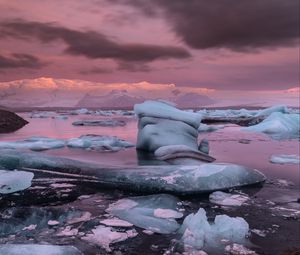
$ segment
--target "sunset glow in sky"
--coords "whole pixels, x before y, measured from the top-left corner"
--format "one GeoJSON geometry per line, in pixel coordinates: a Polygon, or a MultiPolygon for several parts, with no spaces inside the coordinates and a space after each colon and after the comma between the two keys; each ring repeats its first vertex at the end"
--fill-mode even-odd
{"type": "Polygon", "coordinates": [[[217,0],[213,1],[197,0],[184,1],[180,0],[62,0],[41,1],[35,0],[0,0],[0,82],[41,77],[85,80],[106,83],[137,83],[143,81],[154,83],[176,84],[177,87],[199,87],[217,90],[285,90],[299,86],[299,0],[217,0]]]}

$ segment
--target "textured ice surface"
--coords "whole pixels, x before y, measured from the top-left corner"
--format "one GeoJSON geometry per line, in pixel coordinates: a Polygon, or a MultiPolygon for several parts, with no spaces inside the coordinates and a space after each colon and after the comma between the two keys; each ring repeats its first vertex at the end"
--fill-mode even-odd
{"type": "Polygon", "coordinates": [[[72,125],[77,126],[101,126],[105,127],[110,126],[110,127],[121,126],[125,126],[126,124],[126,122],[121,120],[116,120],[110,119],[112,120],[82,120],[73,122],[72,125]]]}
{"type": "Polygon", "coordinates": [[[270,107],[259,111],[253,116],[257,117],[264,116],[268,116],[272,114],[274,112],[286,113],[290,113],[290,111],[286,105],[277,105],[272,107],[270,107]]]}
{"type": "Polygon", "coordinates": [[[36,153],[29,153],[12,150],[0,150],[0,165],[5,169],[16,169],[22,167],[51,170],[49,171],[57,171],[68,174],[75,174],[95,177],[100,188],[116,188],[126,190],[131,190],[137,192],[166,193],[189,194],[203,193],[208,192],[259,183],[265,181],[265,176],[257,170],[250,169],[239,165],[231,164],[212,163],[197,165],[181,166],[183,165],[167,165],[163,166],[111,167],[94,164],[58,157],[48,156],[44,154],[36,153]]]}
{"type": "Polygon", "coordinates": [[[203,152],[196,150],[184,145],[169,145],[167,146],[163,146],[157,149],[154,153],[155,157],[160,160],[167,160],[177,158],[192,158],[197,159],[201,161],[204,161],[211,162],[215,160],[214,158],[210,156],[203,152]]]}
{"type": "Polygon", "coordinates": [[[286,114],[279,112],[273,112],[273,113],[260,123],[256,125],[248,127],[242,128],[242,130],[248,131],[261,132],[266,133],[272,136],[272,137],[280,139],[281,138],[288,138],[299,137],[300,129],[300,115],[298,114],[286,114]]]}
{"type": "Polygon", "coordinates": [[[30,172],[20,171],[10,171],[0,170],[0,194],[5,194],[12,193],[18,191],[20,191],[26,189],[31,186],[31,182],[34,176],[34,174],[30,172]]]}
{"type": "Polygon", "coordinates": [[[215,217],[214,223],[209,223],[207,219],[206,213],[204,209],[200,208],[196,214],[191,214],[186,217],[179,231],[182,235],[182,240],[185,244],[193,247],[197,249],[201,249],[204,247],[216,247],[222,245],[220,240],[225,239],[231,242],[243,242],[245,238],[249,231],[249,226],[247,222],[242,218],[238,217],[230,217],[226,215],[219,215],[215,217]]]}
{"type": "Polygon", "coordinates": [[[270,159],[270,162],[280,164],[300,164],[300,156],[296,155],[272,155],[270,159]]]}
{"type": "Polygon", "coordinates": [[[135,114],[140,118],[145,116],[150,117],[158,118],[167,119],[184,122],[185,123],[196,128],[198,128],[201,120],[201,115],[191,112],[183,111],[176,108],[175,107],[164,102],[158,101],[153,101],[149,100],[141,104],[136,104],[134,107],[135,114]]]}
{"type": "Polygon", "coordinates": [[[106,227],[101,225],[93,229],[91,234],[87,234],[87,235],[81,238],[84,240],[90,242],[102,247],[103,248],[107,251],[111,251],[110,246],[110,244],[123,241],[129,238],[135,237],[138,233],[134,230],[129,230],[125,232],[119,232],[115,231],[110,227],[106,227]]]}
{"type": "Polygon", "coordinates": [[[222,125],[209,125],[202,123],[201,123],[198,129],[199,132],[211,132],[216,131],[220,129],[222,129],[225,127],[222,125]]]}
{"type": "Polygon", "coordinates": [[[51,149],[61,148],[65,146],[65,141],[62,140],[36,136],[37,137],[32,137],[21,141],[9,142],[0,142],[0,148],[22,149],[29,149],[35,151],[39,151],[51,149]]]}
{"type": "Polygon", "coordinates": [[[219,191],[217,191],[210,194],[209,199],[210,202],[216,204],[223,206],[240,206],[249,199],[249,197],[245,195],[237,194],[232,194],[219,191]]]}
{"type": "Polygon", "coordinates": [[[72,246],[47,245],[31,244],[3,244],[5,245],[0,245],[0,255],[82,255],[82,253],[76,248],[72,246]]]}
{"type": "Polygon", "coordinates": [[[107,210],[107,212],[111,214],[129,222],[139,227],[153,232],[167,234],[174,232],[179,228],[179,224],[174,220],[183,216],[177,209],[177,204],[179,201],[177,198],[170,195],[164,194],[160,194],[158,195],[154,195],[128,198],[119,200],[115,203],[111,204],[107,210]]]}
{"type": "Polygon", "coordinates": [[[233,243],[235,244],[227,245],[225,248],[226,253],[233,255],[257,255],[257,253],[256,252],[249,249],[240,244],[233,243]]]}
{"type": "Polygon", "coordinates": [[[78,138],[74,138],[69,140],[67,143],[67,147],[78,148],[100,151],[118,151],[124,148],[132,147],[135,145],[134,144],[114,136],[89,135],[83,135],[78,138]]]}
{"type": "Polygon", "coordinates": [[[133,224],[123,220],[116,218],[112,218],[108,219],[105,219],[100,221],[100,223],[106,225],[106,226],[119,227],[132,227],[133,225],[133,224]]]}
{"type": "Polygon", "coordinates": [[[139,149],[150,151],[154,151],[162,146],[173,145],[185,145],[193,149],[197,149],[198,145],[197,143],[198,129],[201,119],[201,115],[190,112],[182,111],[166,103],[158,101],[147,101],[141,104],[136,104],[134,108],[136,113],[139,118],[138,128],[137,147],[139,149]]]}

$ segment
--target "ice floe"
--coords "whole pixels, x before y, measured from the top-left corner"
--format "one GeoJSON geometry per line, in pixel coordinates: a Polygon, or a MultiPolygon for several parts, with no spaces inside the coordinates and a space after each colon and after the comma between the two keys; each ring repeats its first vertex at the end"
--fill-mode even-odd
{"type": "Polygon", "coordinates": [[[224,125],[209,125],[202,123],[201,123],[198,129],[199,132],[211,132],[216,131],[220,129],[223,129],[224,127],[224,125]]]}
{"type": "Polygon", "coordinates": [[[34,176],[34,174],[30,172],[20,171],[10,171],[0,170],[0,194],[5,194],[12,193],[26,189],[30,187],[31,186],[31,182],[34,176]]]}
{"type": "Polygon", "coordinates": [[[114,136],[107,136],[95,135],[89,134],[91,135],[85,135],[81,136],[78,138],[74,138],[67,141],[67,146],[73,148],[80,148],[89,150],[104,151],[118,151],[124,148],[134,147],[134,144],[114,136]]]}
{"type": "Polygon", "coordinates": [[[48,138],[49,137],[43,137],[35,136],[37,137],[32,137],[21,141],[1,142],[0,143],[0,148],[22,149],[29,149],[35,151],[41,151],[51,149],[61,148],[65,146],[65,142],[64,140],[48,138]]]}
{"type": "Polygon", "coordinates": [[[123,241],[129,238],[132,238],[139,234],[134,230],[127,230],[126,232],[122,232],[114,231],[111,227],[107,227],[100,225],[93,229],[91,234],[87,234],[87,235],[81,238],[84,240],[90,242],[99,246],[103,248],[108,252],[110,252],[111,251],[110,244],[123,241]]]}
{"type": "Polygon", "coordinates": [[[5,169],[16,169],[22,167],[54,171],[59,171],[62,178],[64,173],[67,175],[74,174],[78,176],[89,176],[99,183],[99,188],[115,188],[140,192],[190,194],[204,193],[247,185],[260,183],[265,180],[265,176],[257,170],[234,164],[211,163],[198,165],[189,165],[185,166],[179,165],[152,166],[122,167],[112,167],[83,162],[60,157],[48,156],[44,154],[29,152],[31,153],[12,150],[6,150],[2,149],[0,152],[0,166],[5,169]]]}
{"type": "Polygon", "coordinates": [[[5,245],[0,245],[0,254],[3,255],[38,255],[36,254],[45,255],[82,255],[82,253],[76,248],[72,246],[49,245],[41,244],[3,244],[5,245]]]}
{"type": "Polygon", "coordinates": [[[243,218],[239,217],[230,217],[226,215],[216,215],[214,222],[210,224],[207,219],[206,213],[204,209],[200,208],[196,214],[191,214],[186,217],[179,231],[182,235],[181,239],[183,243],[197,249],[201,249],[204,247],[217,247],[222,246],[222,240],[225,239],[231,242],[235,242],[240,243],[244,242],[247,235],[249,231],[249,225],[243,218]]]}
{"type": "Polygon", "coordinates": [[[73,122],[72,125],[77,126],[97,126],[108,127],[125,126],[126,124],[126,122],[121,120],[116,120],[113,119],[109,120],[82,120],[73,122]]]}
{"type": "Polygon", "coordinates": [[[296,155],[272,155],[270,159],[271,164],[272,163],[283,164],[300,164],[300,156],[296,155]]]}
{"type": "Polygon", "coordinates": [[[248,127],[242,128],[242,130],[247,131],[258,132],[262,132],[268,134],[273,137],[278,139],[285,138],[297,138],[299,137],[300,129],[300,115],[298,114],[287,114],[279,112],[273,112],[273,113],[260,123],[256,125],[248,127]]]}
{"type": "Polygon", "coordinates": [[[209,201],[212,203],[223,206],[240,206],[248,200],[250,198],[246,195],[238,194],[232,194],[219,191],[218,191],[211,193],[209,196],[209,201]]]}
{"type": "Polygon", "coordinates": [[[177,218],[181,218],[183,215],[177,208],[179,200],[175,197],[165,194],[160,194],[158,195],[153,195],[137,197],[133,197],[119,200],[109,206],[109,207],[106,211],[111,214],[123,220],[130,222],[136,226],[153,232],[167,234],[175,232],[179,228],[179,224],[174,220],[177,218]]]}

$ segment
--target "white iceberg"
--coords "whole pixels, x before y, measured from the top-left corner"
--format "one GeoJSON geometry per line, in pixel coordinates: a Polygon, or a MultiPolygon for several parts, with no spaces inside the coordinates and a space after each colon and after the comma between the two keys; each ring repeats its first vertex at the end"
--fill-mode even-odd
{"type": "Polygon", "coordinates": [[[110,119],[112,120],[86,120],[76,121],[72,123],[72,125],[77,126],[97,126],[108,127],[125,126],[126,124],[126,122],[121,120],[116,120],[110,119]]]}
{"type": "Polygon", "coordinates": [[[158,195],[154,195],[135,197],[128,198],[119,200],[109,206],[109,207],[106,211],[111,214],[121,219],[129,222],[133,224],[138,227],[157,233],[168,234],[175,232],[179,228],[179,224],[174,219],[183,217],[183,215],[177,208],[179,200],[175,197],[165,194],[160,194],[158,195]]]}
{"type": "Polygon", "coordinates": [[[242,130],[247,131],[258,132],[262,132],[271,135],[272,137],[280,139],[281,138],[294,138],[299,137],[300,129],[300,115],[298,114],[286,114],[279,112],[273,112],[273,113],[260,123],[256,125],[248,127],[242,128],[242,130]]]}
{"type": "Polygon", "coordinates": [[[95,135],[89,134],[91,135],[85,135],[81,136],[78,138],[74,138],[67,141],[67,146],[73,148],[80,148],[89,150],[104,151],[118,151],[124,148],[134,147],[134,144],[114,136],[107,136],[95,135]]]}
{"type": "Polygon", "coordinates": [[[248,200],[249,200],[249,197],[247,195],[237,194],[232,194],[219,191],[215,191],[217,192],[214,192],[209,195],[209,201],[212,203],[223,206],[240,206],[248,200]]]}
{"type": "Polygon", "coordinates": [[[30,172],[20,171],[10,171],[0,170],[0,194],[5,194],[12,193],[26,189],[30,187],[31,186],[31,182],[34,176],[34,174],[30,172]]]}
{"type": "Polygon", "coordinates": [[[56,255],[82,255],[82,253],[76,248],[72,246],[49,245],[29,244],[3,244],[5,245],[0,245],[0,254],[3,255],[56,255]]]}
{"type": "Polygon", "coordinates": [[[129,238],[135,237],[138,233],[134,230],[129,230],[125,232],[121,232],[115,231],[110,227],[106,227],[100,225],[93,229],[91,234],[87,234],[87,235],[81,238],[84,240],[90,242],[99,246],[103,248],[108,252],[110,252],[111,251],[110,244],[123,241],[129,238]]]}
{"type": "Polygon", "coordinates": [[[5,142],[0,142],[0,148],[19,149],[29,149],[35,151],[41,151],[50,149],[54,149],[61,148],[65,146],[65,142],[64,140],[48,138],[47,137],[43,137],[35,136],[37,137],[32,137],[21,141],[5,142]]]}
{"type": "Polygon", "coordinates": [[[296,155],[272,155],[270,159],[271,164],[272,163],[283,164],[300,164],[300,156],[296,155]]]}
{"type": "Polygon", "coordinates": [[[215,247],[222,246],[222,240],[225,239],[231,242],[244,242],[247,235],[249,231],[249,225],[243,218],[239,217],[230,217],[226,215],[219,215],[215,217],[214,223],[209,223],[207,219],[206,213],[204,209],[200,208],[196,214],[191,214],[186,217],[179,231],[182,235],[181,239],[185,245],[191,246],[196,249],[201,249],[204,247],[215,247]]]}
{"type": "Polygon", "coordinates": [[[139,119],[138,126],[137,149],[149,151],[154,151],[162,146],[173,145],[185,145],[193,149],[197,149],[198,147],[197,141],[198,133],[197,129],[198,129],[201,119],[201,115],[190,112],[182,111],[164,102],[156,101],[147,101],[141,104],[136,104],[134,108],[135,112],[139,119]]]}
{"type": "Polygon", "coordinates": [[[257,117],[266,116],[266,117],[270,115],[275,112],[284,113],[290,113],[290,111],[286,105],[278,105],[276,106],[270,107],[259,111],[253,116],[257,117]]]}

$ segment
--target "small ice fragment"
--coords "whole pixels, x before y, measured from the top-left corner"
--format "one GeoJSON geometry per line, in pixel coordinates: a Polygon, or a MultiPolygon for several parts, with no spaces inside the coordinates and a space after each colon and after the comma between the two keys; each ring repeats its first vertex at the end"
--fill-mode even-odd
{"type": "Polygon", "coordinates": [[[59,224],[61,223],[59,221],[53,220],[49,220],[47,224],[50,226],[60,225],[59,224]]]}
{"type": "Polygon", "coordinates": [[[159,208],[154,210],[154,215],[155,217],[168,219],[169,218],[179,218],[183,217],[183,214],[177,211],[170,209],[163,209],[159,208]]]}
{"type": "Polygon", "coordinates": [[[132,227],[133,225],[134,224],[127,222],[129,221],[125,221],[117,218],[113,218],[109,219],[105,219],[100,221],[100,223],[106,225],[106,226],[119,227],[132,227]]]}
{"type": "Polygon", "coordinates": [[[257,255],[257,253],[256,252],[249,249],[240,244],[233,243],[232,245],[228,245],[225,247],[225,251],[227,254],[236,255],[257,255]]]}
{"type": "Polygon", "coordinates": [[[35,230],[37,226],[36,224],[32,224],[28,226],[23,228],[22,230],[26,231],[24,230],[32,231],[30,230],[35,230]]]}
{"type": "Polygon", "coordinates": [[[209,197],[210,202],[216,204],[223,206],[240,206],[249,199],[249,197],[245,195],[237,194],[232,194],[219,191],[217,191],[212,193],[211,193],[209,197]]]}
{"type": "Polygon", "coordinates": [[[283,164],[300,164],[300,156],[296,155],[272,155],[270,159],[271,164],[272,163],[283,164]]]}

